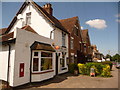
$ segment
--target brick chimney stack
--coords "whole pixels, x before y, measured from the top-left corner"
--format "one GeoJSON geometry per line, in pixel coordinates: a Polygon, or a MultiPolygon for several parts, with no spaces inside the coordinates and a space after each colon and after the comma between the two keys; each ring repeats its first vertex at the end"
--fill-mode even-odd
{"type": "Polygon", "coordinates": [[[50,3],[46,3],[43,7],[43,9],[47,11],[48,14],[52,15],[53,11],[52,6],[50,3]]]}

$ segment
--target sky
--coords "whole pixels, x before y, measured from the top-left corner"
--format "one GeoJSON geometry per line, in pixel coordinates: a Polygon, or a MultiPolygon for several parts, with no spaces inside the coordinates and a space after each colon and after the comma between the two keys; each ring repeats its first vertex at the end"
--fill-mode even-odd
{"type": "MultiPolygon", "coordinates": [[[[49,2],[52,4],[53,10],[53,15],[58,19],[63,19],[72,17],[77,16],[79,17],[80,25],[82,29],[88,29],[89,31],[89,33],[91,44],[96,45],[97,45],[99,51],[105,55],[108,54],[114,55],[115,54],[118,52],[118,23],[120,23],[120,20],[118,19],[120,16],[120,15],[118,12],[118,2],[49,2]]],[[[7,27],[10,23],[13,18],[21,6],[22,4],[22,2],[2,2],[2,27],[7,27]]],[[[42,6],[47,3],[43,2],[36,2],[41,6],[42,6]]],[[[1,7],[1,3],[0,5],[1,7]]]]}

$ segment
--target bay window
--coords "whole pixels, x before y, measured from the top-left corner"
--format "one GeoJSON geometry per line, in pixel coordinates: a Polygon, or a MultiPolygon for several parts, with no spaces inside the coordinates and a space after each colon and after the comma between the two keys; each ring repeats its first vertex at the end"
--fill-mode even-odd
{"type": "Polygon", "coordinates": [[[32,60],[33,64],[32,63],[33,67],[33,72],[39,72],[49,70],[54,68],[52,68],[53,66],[52,62],[53,64],[53,53],[52,52],[44,51],[33,51],[33,58],[32,56],[33,60],[32,58],[33,62],[32,60]]]}

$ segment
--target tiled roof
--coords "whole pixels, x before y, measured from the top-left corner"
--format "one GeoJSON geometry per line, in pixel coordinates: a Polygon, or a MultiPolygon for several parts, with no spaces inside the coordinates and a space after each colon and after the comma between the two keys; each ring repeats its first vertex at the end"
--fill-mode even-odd
{"type": "Polygon", "coordinates": [[[14,38],[14,32],[12,32],[1,36],[0,38],[0,42],[3,42],[8,41],[14,38]]]}
{"type": "Polygon", "coordinates": [[[90,45],[91,45],[89,36],[88,31],[88,29],[84,29],[86,30],[80,30],[82,31],[82,35],[83,41],[89,44],[90,45]]]}
{"type": "Polygon", "coordinates": [[[75,17],[65,19],[59,20],[64,27],[66,28],[69,33],[72,33],[73,28],[76,23],[76,22],[78,18],[77,16],[75,17]]]}
{"type": "Polygon", "coordinates": [[[21,28],[21,29],[32,32],[37,34],[37,33],[33,28],[28,25],[25,26],[21,28]]]}
{"type": "Polygon", "coordinates": [[[81,30],[82,32],[82,37],[84,42],[88,41],[87,40],[88,30],[87,29],[85,30],[81,30]]]}
{"type": "Polygon", "coordinates": [[[0,35],[2,35],[6,32],[7,28],[4,28],[0,29],[0,35]]]}
{"type": "MultiPolygon", "coordinates": [[[[59,21],[60,20],[58,20],[53,16],[49,14],[40,6],[36,3],[32,1],[31,2],[38,10],[39,11],[49,20],[50,20],[50,21],[55,27],[59,28],[65,32],[68,33],[66,29],[63,27],[59,21]]],[[[23,9],[29,4],[26,2],[24,2],[21,8],[20,8],[18,12],[10,24],[6,32],[4,33],[8,33],[10,30],[12,26],[13,26],[17,19],[17,15],[21,13],[22,13],[23,9]]]]}

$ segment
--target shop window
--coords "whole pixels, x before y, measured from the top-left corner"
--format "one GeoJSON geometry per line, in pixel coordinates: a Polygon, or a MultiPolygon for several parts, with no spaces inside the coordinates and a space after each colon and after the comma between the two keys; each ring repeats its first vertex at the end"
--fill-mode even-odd
{"type": "Polygon", "coordinates": [[[41,52],[41,71],[52,69],[52,53],[50,52],[41,52]]]}
{"type": "Polygon", "coordinates": [[[53,65],[52,66],[53,61],[53,57],[52,59],[53,56],[52,52],[42,51],[33,51],[33,62],[32,60],[33,64],[32,63],[33,67],[31,68],[33,68],[33,72],[38,72],[52,69],[53,65]]]}
{"type": "Polygon", "coordinates": [[[41,71],[52,69],[52,58],[41,58],[41,71]]]}
{"type": "Polygon", "coordinates": [[[39,58],[33,58],[33,71],[38,71],[39,62],[39,58]]]}
{"type": "Polygon", "coordinates": [[[34,52],[34,56],[38,56],[38,52],[34,52]]]}

